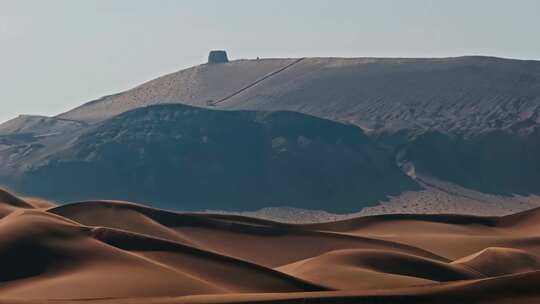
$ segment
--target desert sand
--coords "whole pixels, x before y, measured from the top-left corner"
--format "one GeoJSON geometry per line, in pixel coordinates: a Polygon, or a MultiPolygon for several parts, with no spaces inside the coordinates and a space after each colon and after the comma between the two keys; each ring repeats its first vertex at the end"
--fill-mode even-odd
{"type": "Polygon", "coordinates": [[[169,212],[127,202],[111,201],[88,201],[56,206],[49,202],[16,196],[0,190],[0,303],[537,303],[540,299],[540,208],[502,217],[487,217],[445,214],[402,214],[367,216],[320,224],[289,224],[235,215],[169,212]]]}

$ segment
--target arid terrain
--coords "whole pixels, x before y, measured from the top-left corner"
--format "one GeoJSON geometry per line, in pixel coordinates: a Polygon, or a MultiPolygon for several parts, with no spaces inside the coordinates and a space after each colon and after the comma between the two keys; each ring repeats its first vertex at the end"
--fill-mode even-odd
{"type": "Polygon", "coordinates": [[[0,191],[0,303],[535,303],[540,300],[540,211],[536,209],[502,217],[484,217],[444,214],[411,214],[370,216],[317,224],[294,225],[234,215],[176,213],[118,201],[88,201],[57,206],[53,203],[37,199],[19,198],[5,191],[0,191]]]}
{"type": "Polygon", "coordinates": [[[189,0],[102,0],[86,1],[0,0],[0,304],[540,304],[540,41],[534,34],[540,27],[540,0],[504,1],[348,0],[243,1],[189,0]]]}
{"type": "Polygon", "coordinates": [[[42,197],[60,202],[108,198],[143,203],[159,208],[194,211],[211,210],[297,222],[310,222],[386,213],[449,213],[487,215],[503,215],[540,206],[540,61],[479,56],[447,58],[339,58],[245,59],[204,63],[154,79],[132,89],[85,103],[65,113],[50,117],[22,115],[0,125],[0,184],[25,195],[42,197]]]}
{"type": "Polygon", "coordinates": [[[0,125],[0,185],[18,192],[20,197],[0,190],[0,303],[126,303],[336,303],[538,303],[540,297],[540,62],[484,57],[459,57],[438,59],[338,58],[263,59],[210,62],[161,77],[127,91],[96,100],[54,117],[23,115],[0,125]]]}

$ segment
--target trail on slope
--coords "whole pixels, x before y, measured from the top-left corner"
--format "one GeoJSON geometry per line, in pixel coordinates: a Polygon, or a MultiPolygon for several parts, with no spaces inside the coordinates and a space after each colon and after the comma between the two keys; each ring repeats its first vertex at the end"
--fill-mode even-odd
{"type": "Polygon", "coordinates": [[[240,89],[227,96],[216,101],[211,103],[210,105],[215,106],[221,103],[225,102],[233,97],[238,95],[247,90],[272,77],[286,70],[299,63],[305,59],[306,58],[302,57],[283,67],[264,76],[263,77],[240,89]]]}

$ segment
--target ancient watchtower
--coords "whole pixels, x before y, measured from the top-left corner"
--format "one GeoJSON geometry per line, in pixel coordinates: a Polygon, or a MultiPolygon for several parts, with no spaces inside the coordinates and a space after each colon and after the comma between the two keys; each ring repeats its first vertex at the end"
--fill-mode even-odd
{"type": "Polygon", "coordinates": [[[222,50],[211,50],[208,57],[208,63],[210,64],[214,64],[225,63],[229,62],[229,60],[226,51],[222,50]]]}

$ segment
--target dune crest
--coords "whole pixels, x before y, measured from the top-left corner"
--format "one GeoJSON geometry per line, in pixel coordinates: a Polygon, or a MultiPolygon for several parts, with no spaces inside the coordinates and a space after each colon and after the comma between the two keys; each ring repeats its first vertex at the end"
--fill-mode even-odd
{"type": "Polygon", "coordinates": [[[51,202],[44,200],[36,198],[20,198],[1,188],[0,189],[0,218],[1,218],[15,211],[22,209],[37,209],[50,208],[56,205],[51,202]]]}

